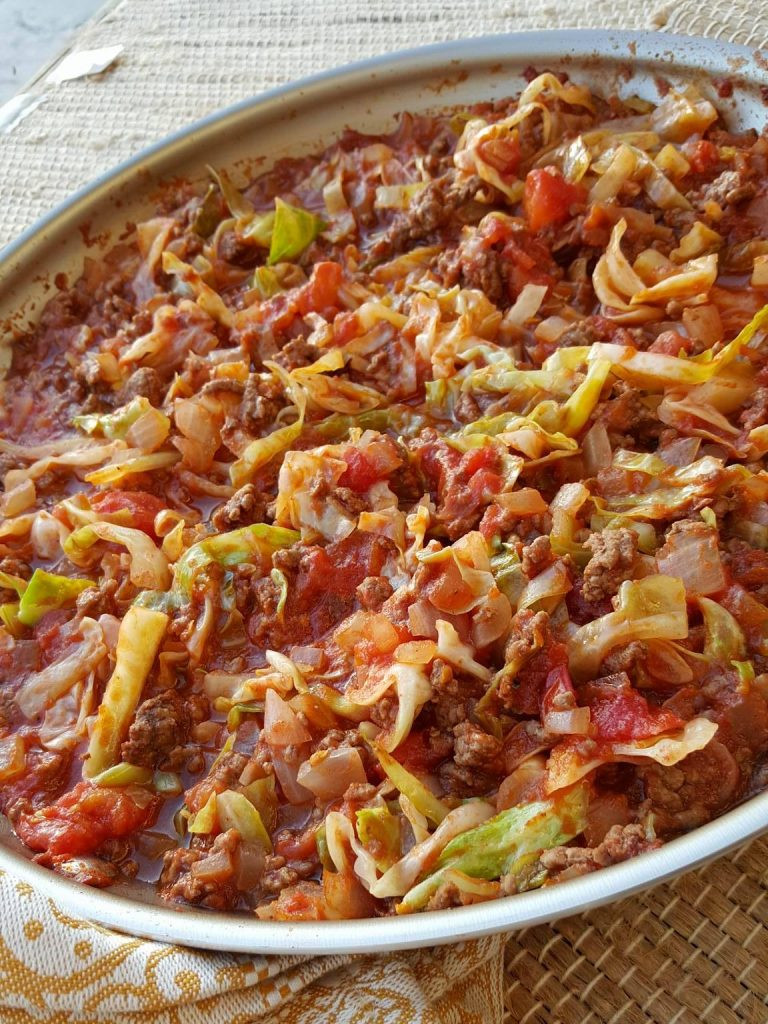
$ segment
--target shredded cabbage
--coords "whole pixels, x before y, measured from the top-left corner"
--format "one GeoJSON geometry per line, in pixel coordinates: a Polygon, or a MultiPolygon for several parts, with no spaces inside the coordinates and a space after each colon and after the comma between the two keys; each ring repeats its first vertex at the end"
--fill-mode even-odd
{"type": "Polygon", "coordinates": [[[74,601],[78,594],[84,590],[95,585],[92,580],[60,576],[36,569],[20,598],[18,616],[19,621],[26,626],[33,626],[48,612],[62,607],[74,601]]]}
{"type": "Polygon", "coordinates": [[[16,703],[24,715],[30,720],[51,705],[98,666],[107,653],[102,630],[98,623],[89,617],[83,617],[78,629],[82,638],[69,647],[61,658],[40,671],[29,676],[15,695],[16,703]]]}
{"type": "Polygon", "coordinates": [[[87,552],[100,540],[117,544],[126,547],[131,557],[130,579],[137,587],[150,589],[163,590],[168,588],[171,578],[167,559],[148,536],[140,530],[104,522],[94,522],[80,528],[69,535],[63,545],[64,552],[75,565],[90,564],[92,560],[87,552]]]}
{"type": "Polygon", "coordinates": [[[268,259],[270,265],[286,260],[296,259],[325,227],[324,222],[318,217],[301,208],[290,205],[278,197],[275,201],[275,214],[268,259]]]}
{"type": "Polygon", "coordinates": [[[550,799],[512,807],[452,839],[444,848],[427,877],[407,893],[397,908],[398,913],[411,912],[422,908],[441,885],[449,870],[458,870],[472,878],[493,879],[515,873],[528,858],[546,849],[564,844],[577,836],[587,826],[588,786],[581,784],[550,799]]]}
{"type": "Polygon", "coordinates": [[[652,575],[636,581],[625,581],[619,589],[617,610],[581,626],[569,641],[569,668],[575,680],[583,680],[597,677],[602,660],[612,648],[635,640],[658,639],[683,640],[688,634],[688,621],[685,588],[681,579],[659,575],[652,575]]]}
{"type": "Polygon", "coordinates": [[[87,758],[82,766],[85,778],[92,778],[117,762],[121,742],[141,697],[141,693],[165,634],[169,619],[165,613],[135,606],[129,608],[120,625],[117,644],[114,669],[105,689],[90,739],[87,758]]]}

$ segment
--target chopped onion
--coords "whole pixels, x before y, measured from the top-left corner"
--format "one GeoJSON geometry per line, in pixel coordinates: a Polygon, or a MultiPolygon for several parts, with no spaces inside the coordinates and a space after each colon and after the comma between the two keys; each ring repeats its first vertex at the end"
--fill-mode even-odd
{"type": "Polygon", "coordinates": [[[768,288],[768,255],[758,255],[754,257],[752,276],[750,282],[753,287],[768,288]]]}
{"type": "Polygon", "coordinates": [[[663,640],[652,640],[647,642],[647,655],[645,661],[645,666],[649,674],[667,683],[675,685],[684,685],[693,681],[694,675],[690,666],[682,654],[677,650],[673,644],[663,640]]]}
{"type": "Polygon", "coordinates": [[[265,700],[264,725],[262,732],[263,737],[270,746],[277,746],[298,745],[311,741],[311,735],[295,714],[287,702],[283,700],[275,690],[270,688],[266,691],[265,700]]]}
{"type": "Polygon", "coordinates": [[[724,330],[718,307],[712,303],[684,308],[682,315],[682,320],[691,338],[708,348],[720,343],[724,336],[724,330]]]}
{"type": "Polygon", "coordinates": [[[707,596],[723,590],[726,586],[727,582],[719,551],[717,532],[702,524],[690,524],[692,528],[684,531],[671,530],[664,545],[657,554],[657,563],[660,571],[666,575],[682,579],[688,596],[707,596]]]}
{"type": "Polygon", "coordinates": [[[503,780],[499,788],[496,800],[497,812],[539,798],[543,795],[546,776],[546,758],[539,754],[533,754],[525,759],[514,771],[503,780]]]}
{"type": "Polygon", "coordinates": [[[521,327],[535,316],[545,297],[548,290],[547,286],[528,283],[522,289],[515,302],[504,315],[502,325],[506,327],[521,327]]]}
{"type": "Polygon", "coordinates": [[[36,489],[33,479],[25,479],[12,489],[6,491],[0,499],[0,514],[8,517],[12,517],[24,512],[34,504],[36,499],[36,489]]]}
{"type": "Polygon", "coordinates": [[[144,413],[131,425],[126,434],[126,439],[131,446],[146,452],[152,452],[161,447],[169,435],[170,424],[168,418],[156,409],[150,408],[144,413]]]}
{"type": "Polygon", "coordinates": [[[367,778],[359,751],[353,747],[341,747],[334,750],[318,750],[298,768],[297,782],[316,796],[324,800],[330,800],[342,796],[350,785],[357,783],[365,783],[367,778]]]}
{"type": "Polygon", "coordinates": [[[297,779],[298,771],[302,758],[297,761],[288,761],[277,753],[273,753],[272,761],[276,776],[279,782],[285,797],[291,804],[303,804],[313,800],[313,794],[299,783],[297,779]]]}
{"type": "Polygon", "coordinates": [[[701,446],[701,439],[697,437],[678,438],[657,450],[658,456],[668,465],[680,468],[689,465],[696,460],[701,446]]]}
{"type": "Polygon", "coordinates": [[[327,661],[327,656],[324,650],[321,648],[310,646],[296,646],[291,648],[290,659],[301,668],[305,670],[316,670],[321,671],[325,668],[327,661]]]}
{"type": "Polygon", "coordinates": [[[408,623],[410,632],[416,637],[437,638],[436,622],[441,616],[437,609],[429,602],[423,599],[419,599],[411,604],[408,609],[408,623]]]}
{"type": "Polygon", "coordinates": [[[600,470],[608,468],[612,463],[613,455],[606,427],[602,421],[597,421],[585,435],[582,445],[585,469],[589,476],[596,476],[600,470]]]}
{"type": "Polygon", "coordinates": [[[539,491],[529,486],[512,491],[502,493],[496,496],[496,503],[506,510],[520,516],[534,515],[546,513],[549,507],[539,491]]]}
{"type": "Polygon", "coordinates": [[[394,626],[387,617],[381,614],[361,611],[353,614],[338,627],[334,635],[335,642],[344,650],[352,651],[356,644],[364,640],[370,642],[379,652],[384,654],[392,652],[400,642],[400,637],[394,626]]]}
{"type": "Polygon", "coordinates": [[[546,711],[542,717],[542,723],[548,732],[558,735],[585,735],[589,732],[590,720],[590,709],[586,707],[578,707],[567,710],[559,711],[546,711]]]}
{"type": "Polygon", "coordinates": [[[526,584],[518,602],[518,611],[540,605],[543,610],[552,611],[562,597],[572,589],[572,584],[567,570],[562,560],[558,560],[526,584]]]}
{"type": "Polygon", "coordinates": [[[394,651],[395,660],[403,664],[424,665],[428,664],[437,655],[437,647],[433,640],[415,640],[400,644],[394,651]]]}
{"type": "Polygon", "coordinates": [[[534,334],[537,339],[547,343],[554,343],[566,330],[572,326],[574,321],[566,319],[561,316],[550,316],[541,321],[534,330],[534,334]]]}
{"type": "Polygon", "coordinates": [[[375,917],[377,905],[356,876],[348,872],[324,870],[322,882],[323,886],[323,894],[330,916],[345,920],[375,917]]]}
{"type": "Polygon", "coordinates": [[[508,633],[512,622],[512,609],[507,596],[494,587],[482,603],[474,610],[471,637],[475,648],[479,649],[489,645],[508,633]]]}

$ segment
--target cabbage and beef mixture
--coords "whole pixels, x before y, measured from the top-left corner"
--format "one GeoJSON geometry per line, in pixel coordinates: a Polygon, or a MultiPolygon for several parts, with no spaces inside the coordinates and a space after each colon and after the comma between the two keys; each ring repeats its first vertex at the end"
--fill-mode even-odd
{"type": "Polygon", "coordinates": [[[156,882],[162,900],[285,920],[365,917],[468,904],[547,885],[630,858],[707,821],[768,783],[768,138],[727,132],[715,107],[693,89],[667,91],[655,105],[635,97],[603,99],[563,77],[542,73],[517,98],[435,116],[402,116],[394,133],[373,138],[350,131],[318,158],[284,159],[246,187],[214,168],[206,190],[177,183],[172,199],[49,301],[36,328],[8,348],[0,427],[4,489],[0,527],[0,807],[40,864],[97,887],[135,876],[156,882]]]}

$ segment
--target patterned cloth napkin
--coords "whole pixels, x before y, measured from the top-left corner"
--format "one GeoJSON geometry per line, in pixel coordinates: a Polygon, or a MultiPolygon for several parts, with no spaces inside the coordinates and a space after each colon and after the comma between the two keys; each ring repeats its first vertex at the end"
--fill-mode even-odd
{"type": "MultiPolygon", "coordinates": [[[[119,65],[100,79],[73,81],[49,92],[38,108],[0,142],[0,244],[6,243],[77,187],[154,140],[223,105],[318,70],[409,45],[493,32],[563,27],[640,28],[705,35],[764,47],[768,39],[768,12],[744,0],[684,0],[666,4],[650,0],[565,0],[555,6],[546,0],[442,0],[397,0],[375,7],[366,0],[216,0],[124,0],[78,38],[77,49],[123,44],[119,65]]],[[[404,954],[314,957],[242,955],[197,951],[127,936],[67,915],[25,883],[0,872],[0,1021],[12,1024],[144,1024],[251,1024],[315,1024],[322,1021],[377,1024],[501,1024],[504,936],[404,954]]],[[[521,1019],[512,1006],[510,1021],[521,1019]]]]}

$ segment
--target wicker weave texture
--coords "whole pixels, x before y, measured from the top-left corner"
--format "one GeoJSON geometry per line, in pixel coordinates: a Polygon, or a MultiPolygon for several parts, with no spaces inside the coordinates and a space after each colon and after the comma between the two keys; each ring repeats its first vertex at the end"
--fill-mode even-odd
{"type": "Polygon", "coordinates": [[[506,1024],[698,1024],[764,1024],[768,1019],[768,840],[759,840],[731,855],[647,893],[555,924],[526,930],[508,941],[505,959],[506,1024]]]}

